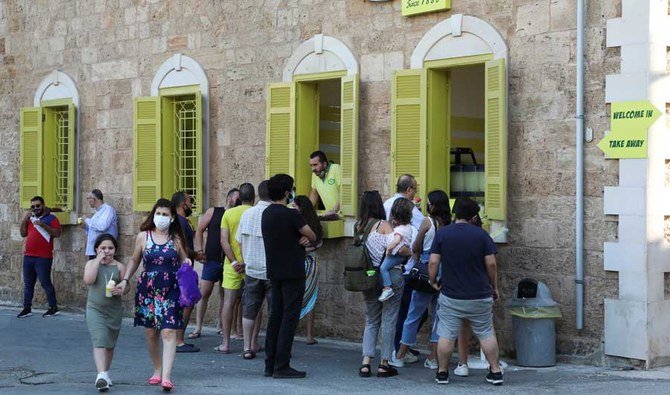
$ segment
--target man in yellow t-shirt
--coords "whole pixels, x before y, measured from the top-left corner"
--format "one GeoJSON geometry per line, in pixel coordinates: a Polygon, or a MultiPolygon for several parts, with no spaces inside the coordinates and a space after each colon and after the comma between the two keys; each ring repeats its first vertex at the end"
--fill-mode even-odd
{"type": "Polygon", "coordinates": [[[218,352],[225,353],[230,353],[230,336],[234,304],[241,298],[241,292],[245,275],[244,274],[244,265],[240,245],[235,238],[242,214],[253,206],[255,199],[255,190],[252,184],[248,183],[243,183],[239,189],[239,198],[242,203],[240,206],[234,207],[225,211],[221,221],[221,232],[220,239],[225,258],[223,268],[223,277],[222,286],[224,289],[224,302],[221,314],[222,343],[214,349],[218,352]]]}
{"type": "Polygon", "coordinates": [[[310,199],[315,208],[318,208],[318,203],[319,197],[325,209],[324,217],[338,213],[340,208],[341,167],[336,164],[328,161],[324,152],[320,151],[315,151],[310,156],[310,166],[312,171],[310,199]]]}

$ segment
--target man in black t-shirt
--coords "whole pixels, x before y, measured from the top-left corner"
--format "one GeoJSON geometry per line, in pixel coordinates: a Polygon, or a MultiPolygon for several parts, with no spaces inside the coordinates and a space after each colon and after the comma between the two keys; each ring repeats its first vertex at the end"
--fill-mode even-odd
{"type": "Polygon", "coordinates": [[[294,370],[289,364],[292,345],[300,314],[305,286],[305,245],[316,240],[316,236],[297,210],[286,207],[287,203],[292,200],[293,178],[285,174],[278,174],[268,180],[268,189],[272,204],[266,208],[262,215],[261,228],[266,256],[267,276],[271,284],[271,296],[272,304],[266,332],[266,349],[265,376],[277,378],[301,378],[306,376],[306,372],[294,370]]]}
{"type": "Polygon", "coordinates": [[[429,269],[431,283],[435,283],[439,265],[441,265],[441,284],[438,313],[439,321],[437,331],[439,337],[438,346],[438,370],[435,381],[439,384],[449,383],[448,363],[461,327],[464,320],[469,321],[473,331],[479,340],[481,348],[490,364],[490,368],[485,380],[495,385],[503,385],[503,376],[499,366],[498,345],[493,326],[492,305],[498,298],[496,247],[488,233],[474,224],[479,220],[479,205],[474,201],[467,198],[458,199],[455,205],[456,222],[441,228],[436,232],[431,251],[429,269]]]}

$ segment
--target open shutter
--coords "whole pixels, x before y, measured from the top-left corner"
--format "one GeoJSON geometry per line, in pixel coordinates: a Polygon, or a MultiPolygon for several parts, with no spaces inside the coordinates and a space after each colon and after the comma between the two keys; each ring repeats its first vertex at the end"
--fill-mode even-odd
{"type": "Polygon", "coordinates": [[[195,131],[195,148],[196,152],[195,163],[195,200],[196,198],[195,213],[198,214],[202,214],[206,203],[202,200],[204,196],[203,191],[203,167],[204,163],[203,152],[203,138],[202,99],[202,95],[200,91],[196,91],[195,94],[196,108],[195,131]]]}
{"type": "Polygon", "coordinates": [[[341,148],[340,154],[341,172],[340,209],[343,215],[350,216],[356,216],[357,212],[358,190],[358,118],[359,75],[353,75],[347,76],[341,78],[341,136],[340,140],[341,148]]]}
{"type": "Polygon", "coordinates": [[[276,174],[282,173],[294,176],[295,166],[295,99],[295,85],[292,83],[276,83],[268,85],[266,111],[266,147],[265,170],[266,179],[276,174]]]}
{"type": "Polygon", "coordinates": [[[450,72],[443,70],[428,69],[427,74],[428,83],[427,90],[427,144],[426,191],[441,190],[450,193],[450,158],[451,136],[450,72]]]}
{"type": "Polygon", "coordinates": [[[21,108],[20,113],[20,204],[21,208],[29,208],[31,198],[35,196],[42,195],[43,147],[42,136],[42,111],[40,107],[30,107],[28,108],[21,108]]]}
{"type": "Polygon", "coordinates": [[[423,205],[425,205],[426,187],[426,77],[425,70],[398,70],[394,72],[392,88],[391,156],[391,193],[395,193],[397,180],[399,176],[406,173],[414,176],[419,184],[418,196],[423,198],[423,205]]]}
{"type": "Polygon", "coordinates": [[[134,167],[134,186],[133,207],[135,211],[150,211],[161,196],[161,124],[160,97],[135,97],[133,139],[134,167]]]}
{"type": "Polygon", "coordinates": [[[74,210],[74,204],[75,194],[74,190],[75,172],[76,159],[75,155],[76,141],[75,132],[76,134],[76,109],[73,103],[69,103],[68,106],[68,122],[67,139],[68,143],[67,150],[67,197],[66,208],[69,212],[74,210]]]}
{"type": "Polygon", "coordinates": [[[505,221],[506,217],[506,197],[507,189],[506,178],[507,166],[506,129],[506,75],[504,59],[497,59],[485,63],[485,174],[486,178],[485,199],[485,212],[489,219],[505,221]]]}

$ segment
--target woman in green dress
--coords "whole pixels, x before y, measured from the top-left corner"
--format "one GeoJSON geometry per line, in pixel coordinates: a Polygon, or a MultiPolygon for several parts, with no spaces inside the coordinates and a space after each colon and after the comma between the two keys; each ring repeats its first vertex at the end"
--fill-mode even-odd
{"type": "Polygon", "coordinates": [[[86,312],[86,319],[92,342],[94,360],[98,372],[95,383],[97,389],[102,392],[107,391],[112,383],[108,373],[112,360],[117,339],[120,331],[122,320],[122,302],[121,297],[122,291],[115,287],[125,275],[125,266],[114,259],[118,244],[116,239],[111,234],[102,234],[96,239],[94,246],[97,256],[86,263],[84,271],[84,282],[88,287],[88,292],[86,312]]]}

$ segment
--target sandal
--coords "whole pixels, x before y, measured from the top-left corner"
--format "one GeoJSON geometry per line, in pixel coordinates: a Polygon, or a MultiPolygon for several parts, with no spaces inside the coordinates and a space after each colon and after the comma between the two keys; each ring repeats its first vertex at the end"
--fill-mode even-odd
{"type": "Polygon", "coordinates": [[[154,375],[147,379],[147,383],[150,385],[157,385],[161,384],[161,376],[155,375],[154,375]]]}
{"type": "Polygon", "coordinates": [[[242,356],[246,360],[250,360],[255,358],[256,356],[256,352],[252,350],[245,350],[242,356]]]}
{"type": "Polygon", "coordinates": [[[362,364],[359,369],[359,376],[365,378],[371,377],[371,366],[368,364],[362,364]],[[367,371],[364,371],[364,369],[367,369],[367,371]]]}
{"type": "Polygon", "coordinates": [[[212,350],[216,353],[225,354],[230,354],[230,352],[231,352],[229,348],[224,348],[220,345],[218,345],[212,350]]]}
{"type": "Polygon", "coordinates": [[[316,339],[306,340],[306,345],[313,345],[318,344],[318,341],[316,339]]]}
{"type": "Polygon", "coordinates": [[[187,336],[189,337],[187,338],[192,339],[196,339],[201,337],[201,333],[199,332],[193,332],[187,336]]]}
{"type": "Polygon", "coordinates": [[[175,387],[173,383],[169,380],[165,380],[161,382],[161,385],[164,392],[169,392],[175,387]]]}
{"type": "Polygon", "coordinates": [[[377,377],[382,378],[392,377],[398,375],[398,371],[394,367],[387,365],[382,365],[380,364],[378,368],[379,369],[383,371],[377,371],[377,377]]]}

